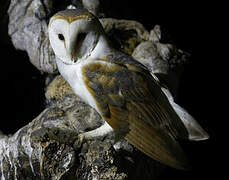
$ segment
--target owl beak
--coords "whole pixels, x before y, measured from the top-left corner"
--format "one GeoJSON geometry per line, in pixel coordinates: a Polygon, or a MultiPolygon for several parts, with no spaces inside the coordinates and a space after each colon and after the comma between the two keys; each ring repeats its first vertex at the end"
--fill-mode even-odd
{"type": "Polygon", "coordinates": [[[75,56],[76,52],[75,54],[74,42],[73,44],[72,42],[68,44],[66,48],[69,55],[69,57],[72,62],[76,62],[76,54],[75,56]]]}
{"type": "Polygon", "coordinates": [[[70,55],[71,61],[76,62],[75,53],[71,51],[70,55]]]}

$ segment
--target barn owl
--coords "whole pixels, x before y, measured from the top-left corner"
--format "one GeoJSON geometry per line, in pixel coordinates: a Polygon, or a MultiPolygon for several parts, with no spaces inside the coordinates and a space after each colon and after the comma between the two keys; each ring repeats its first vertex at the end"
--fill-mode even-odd
{"type": "Polygon", "coordinates": [[[150,157],[166,165],[179,169],[185,169],[189,168],[189,163],[177,140],[187,138],[198,140],[207,139],[208,135],[196,122],[192,123],[192,119],[179,118],[179,114],[188,113],[177,105],[175,111],[172,105],[173,101],[168,99],[165,92],[162,90],[154,76],[150,74],[146,67],[129,56],[113,48],[111,43],[108,39],[99,21],[95,16],[84,9],[69,9],[56,13],[50,20],[48,29],[50,43],[56,56],[57,65],[60,73],[72,88],[75,94],[92,107],[98,111],[105,123],[98,128],[78,135],[78,139],[82,142],[85,140],[107,135],[113,131],[124,138],[138,149],[150,157]],[[196,129],[195,125],[198,125],[196,129]]]}

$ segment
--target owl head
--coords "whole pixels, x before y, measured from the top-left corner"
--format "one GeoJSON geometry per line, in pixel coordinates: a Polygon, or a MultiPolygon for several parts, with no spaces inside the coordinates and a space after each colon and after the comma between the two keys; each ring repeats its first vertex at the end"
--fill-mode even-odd
{"type": "Polygon", "coordinates": [[[84,9],[66,9],[68,10],[61,11],[55,14],[50,20],[48,28],[49,38],[52,47],[56,56],[60,59],[66,64],[77,64],[80,60],[85,59],[89,56],[96,46],[98,42],[99,38],[104,32],[102,26],[99,21],[95,16],[84,9]]]}

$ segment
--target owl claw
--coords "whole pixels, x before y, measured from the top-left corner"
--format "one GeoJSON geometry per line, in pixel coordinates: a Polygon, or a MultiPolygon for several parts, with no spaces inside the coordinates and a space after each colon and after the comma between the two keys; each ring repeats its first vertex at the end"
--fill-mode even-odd
{"type": "Polygon", "coordinates": [[[85,138],[83,134],[79,134],[76,139],[73,146],[74,146],[75,149],[79,149],[85,141],[85,138]]]}

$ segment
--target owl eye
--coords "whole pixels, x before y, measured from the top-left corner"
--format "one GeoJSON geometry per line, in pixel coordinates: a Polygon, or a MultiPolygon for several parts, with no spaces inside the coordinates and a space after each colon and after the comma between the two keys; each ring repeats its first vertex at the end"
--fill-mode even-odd
{"type": "Polygon", "coordinates": [[[87,34],[85,33],[79,33],[77,39],[78,44],[79,43],[83,42],[83,41],[85,38],[87,34]]]}
{"type": "Polygon", "coordinates": [[[63,35],[64,34],[58,34],[58,38],[62,41],[66,40],[65,39],[63,35]]]}

